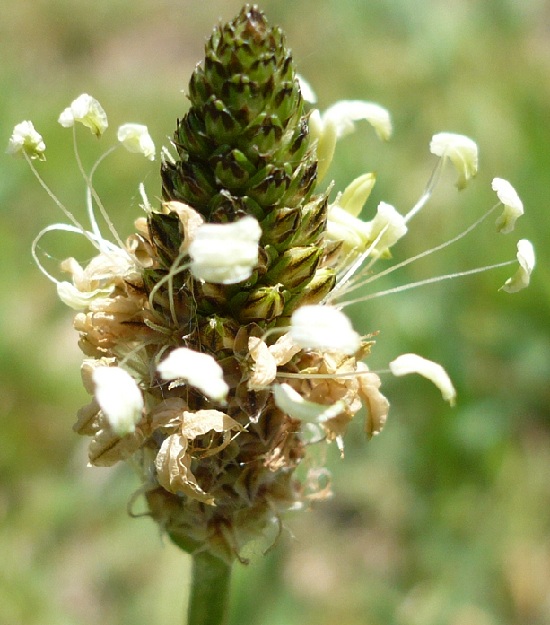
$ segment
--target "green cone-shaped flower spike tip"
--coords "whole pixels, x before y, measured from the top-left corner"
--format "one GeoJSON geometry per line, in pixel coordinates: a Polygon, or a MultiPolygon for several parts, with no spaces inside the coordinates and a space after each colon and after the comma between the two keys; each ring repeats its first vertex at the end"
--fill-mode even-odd
{"type": "MultiPolygon", "coordinates": [[[[216,29],[206,44],[205,63],[194,71],[189,86],[190,110],[179,122],[174,138],[179,157],[176,162],[164,162],[162,169],[164,199],[186,203],[197,211],[209,222],[230,222],[249,214],[259,220],[262,230],[262,265],[252,280],[238,288],[204,289],[210,306],[202,308],[208,314],[214,305],[239,320],[257,320],[261,325],[283,315],[288,316],[301,300],[299,295],[314,278],[317,288],[309,293],[311,301],[324,296],[334,282],[333,272],[325,270],[315,275],[323,256],[322,238],[326,225],[327,198],[324,194],[313,197],[316,179],[317,161],[311,148],[306,113],[290,52],[286,47],[281,29],[269,27],[263,14],[254,6],[245,6],[235,20],[216,29]]],[[[169,218],[152,217],[152,231],[170,229],[169,218]],[[155,221],[167,222],[162,228],[155,221]]],[[[175,256],[166,258],[171,263],[175,256]]]]}

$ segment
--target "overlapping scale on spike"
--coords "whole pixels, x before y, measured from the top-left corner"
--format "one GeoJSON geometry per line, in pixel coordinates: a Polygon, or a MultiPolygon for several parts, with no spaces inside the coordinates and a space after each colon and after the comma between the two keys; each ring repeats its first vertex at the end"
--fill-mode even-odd
{"type": "MultiPolygon", "coordinates": [[[[308,130],[308,120],[290,51],[286,48],[283,32],[277,27],[270,27],[261,11],[255,6],[246,5],[232,22],[217,26],[206,45],[204,63],[196,68],[189,83],[188,95],[191,106],[185,116],[179,120],[173,141],[177,154],[175,162],[164,161],[162,168],[163,198],[189,204],[209,222],[234,221],[246,215],[255,216],[262,228],[261,251],[262,269],[243,285],[224,287],[202,284],[195,287],[204,295],[198,313],[209,314],[215,309],[242,322],[253,320],[261,324],[268,324],[282,316],[287,317],[301,299],[300,294],[311,282],[310,299],[314,300],[331,290],[335,279],[332,269],[321,268],[325,254],[323,236],[326,228],[327,194],[315,194],[317,165],[308,130]]],[[[156,233],[167,231],[175,239],[169,215],[154,214],[150,219],[150,229],[156,233]]],[[[167,269],[178,253],[167,254],[161,239],[159,253],[167,269]]]]}

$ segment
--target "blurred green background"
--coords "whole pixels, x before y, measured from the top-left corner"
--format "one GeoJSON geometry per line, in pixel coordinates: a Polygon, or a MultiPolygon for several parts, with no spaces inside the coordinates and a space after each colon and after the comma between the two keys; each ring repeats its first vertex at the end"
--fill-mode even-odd
{"type": "MultiPolygon", "coordinates": [[[[550,395],[549,318],[550,302],[548,189],[550,185],[550,6],[543,0],[295,0],[262,2],[271,22],[283,26],[300,71],[315,87],[321,109],[342,98],[371,99],[392,111],[395,131],[390,143],[381,144],[367,125],[340,143],[330,174],[340,189],[362,172],[375,170],[379,178],[365,214],[383,198],[404,212],[418,199],[435,161],[427,149],[432,134],[444,130],[471,135],[480,146],[480,174],[471,186],[459,194],[454,187],[455,173],[447,168],[434,198],[393,253],[397,261],[455,235],[496,201],[489,185],[495,175],[511,180],[525,203],[526,213],[511,236],[496,235],[492,221],[452,248],[393,274],[377,289],[515,257],[517,238],[533,240],[539,260],[530,289],[513,296],[496,291],[513,270],[509,268],[386,297],[349,309],[362,332],[381,331],[369,365],[380,370],[399,353],[413,351],[445,364],[457,387],[460,399],[453,410],[443,403],[437,390],[423,379],[382,379],[393,408],[385,431],[367,445],[358,419],[348,434],[344,461],[331,446],[326,454],[334,477],[334,499],[287,517],[288,531],[273,552],[236,571],[231,623],[277,625],[542,625],[550,623],[550,395]]],[[[0,299],[0,427],[0,625],[173,625],[182,623],[189,562],[163,538],[151,520],[128,518],[125,504],[138,485],[128,468],[86,469],[86,442],[71,431],[76,410],[88,400],[78,377],[80,360],[70,312],[57,301],[54,288],[39,272],[30,258],[31,241],[43,226],[64,218],[34,180],[23,161],[0,156],[0,257],[3,277],[0,299]]],[[[100,144],[87,133],[79,133],[83,158],[89,165],[115,138],[115,127],[128,120],[147,124],[158,146],[167,139],[187,105],[182,91],[216,21],[231,18],[241,7],[237,0],[97,0],[91,4],[71,0],[4,1],[0,9],[0,138],[6,145],[14,124],[31,118],[48,143],[47,162],[38,165],[46,180],[75,214],[84,216],[84,190],[72,153],[70,132],[55,123],[60,112],[81,92],[91,92],[105,107],[112,127],[100,144]]],[[[97,174],[97,188],[121,233],[128,233],[139,210],[138,183],[143,180],[151,198],[159,196],[158,164],[120,151],[97,174]]],[[[51,235],[42,242],[53,266],[68,254],[91,255],[76,237],[51,235]]]]}

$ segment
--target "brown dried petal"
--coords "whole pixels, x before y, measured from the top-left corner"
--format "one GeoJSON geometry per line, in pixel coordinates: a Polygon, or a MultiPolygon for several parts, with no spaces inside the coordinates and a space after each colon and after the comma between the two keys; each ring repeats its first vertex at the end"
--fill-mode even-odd
{"type": "Polygon", "coordinates": [[[134,226],[138,234],[144,236],[142,237],[147,238],[149,233],[147,218],[143,216],[137,218],[134,222],[134,226]]]}
{"type": "Polygon", "coordinates": [[[109,427],[105,427],[96,434],[89,447],[89,460],[91,465],[98,466],[111,466],[122,460],[129,458],[132,454],[140,448],[143,443],[145,438],[142,432],[137,427],[134,432],[121,437],[113,433],[109,427]]]}
{"type": "Polygon", "coordinates": [[[150,244],[144,237],[137,234],[128,236],[126,243],[126,247],[129,253],[134,257],[136,261],[141,267],[146,268],[152,267],[155,261],[153,248],[150,244]]]}
{"type": "Polygon", "coordinates": [[[153,431],[159,429],[168,433],[174,433],[181,425],[184,413],[188,407],[186,402],[182,399],[178,397],[172,397],[164,400],[153,408],[150,414],[151,420],[151,427],[153,431]]]}
{"type": "Polygon", "coordinates": [[[243,430],[242,426],[228,415],[222,412],[213,410],[199,410],[195,412],[184,412],[181,434],[188,439],[192,440],[211,431],[220,432],[227,432],[232,430],[239,431],[243,430]]]}
{"type": "Polygon", "coordinates": [[[99,420],[100,406],[94,398],[90,403],[79,409],[77,413],[77,422],[73,425],[73,430],[80,435],[94,436],[100,428],[99,420]]]}
{"type": "Polygon", "coordinates": [[[97,359],[85,359],[81,366],[81,376],[84,388],[91,395],[93,395],[95,391],[95,386],[92,378],[93,372],[97,367],[114,366],[116,363],[116,359],[112,358],[101,358],[97,359]]]}
{"type": "Polygon", "coordinates": [[[188,441],[185,436],[178,434],[173,434],[165,439],[157,455],[155,462],[159,484],[168,491],[176,494],[180,493],[214,506],[214,499],[199,486],[190,468],[192,458],[187,452],[188,441]]]}
{"type": "MultiPolygon", "coordinates": [[[[359,392],[366,404],[367,414],[365,424],[365,431],[369,438],[381,432],[386,422],[389,409],[389,401],[379,390],[381,383],[379,376],[371,371],[358,377],[360,385],[359,392]]],[[[366,365],[359,363],[358,370],[367,369],[366,365]]]]}
{"type": "Polygon", "coordinates": [[[274,344],[269,347],[269,351],[273,356],[278,366],[281,366],[288,363],[292,358],[295,355],[301,351],[301,348],[294,344],[289,333],[287,333],[280,337],[274,344]]]}
{"type": "Polygon", "coordinates": [[[145,299],[142,297],[129,297],[121,295],[112,297],[104,298],[97,298],[91,301],[89,308],[91,312],[96,312],[109,313],[113,315],[125,315],[128,319],[142,311],[145,299]]]}
{"type": "Polygon", "coordinates": [[[259,390],[265,388],[271,384],[275,379],[277,371],[277,364],[275,358],[264,341],[256,337],[250,337],[248,345],[250,355],[254,361],[253,370],[248,382],[248,387],[252,390],[259,390]]]}
{"type": "Polygon", "coordinates": [[[105,288],[111,285],[122,286],[126,280],[133,282],[141,274],[137,270],[131,257],[124,249],[117,248],[107,253],[102,253],[92,258],[84,269],[72,258],[66,259],[61,265],[63,270],[72,274],[74,287],[83,292],[87,292],[105,288]]]}
{"type": "Polygon", "coordinates": [[[180,252],[186,252],[189,245],[194,238],[197,228],[204,223],[203,217],[194,209],[188,205],[177,201],[170,201],[163,204],[164,207],[177,214],[183,227],[184,237],[180,248],[180,252]]]}
{"type": "Polygon", "coordinates": [[[331,486],[331,474],[329,470],[323,467],[321,468],[313,468],[308,471],[305,484],[305,497],[309,502],[319,501],[323,501],[331,498],[333,494],[331,486]]]}
{"type": "Polygon", "coordinates": [[[61,271],[71,274],[73,278],[74,283],[80,282],[83,278],[84,271],[82,267],[74,257],[69,257],[64,260],[60,263],[60,267],[61,271]]]}

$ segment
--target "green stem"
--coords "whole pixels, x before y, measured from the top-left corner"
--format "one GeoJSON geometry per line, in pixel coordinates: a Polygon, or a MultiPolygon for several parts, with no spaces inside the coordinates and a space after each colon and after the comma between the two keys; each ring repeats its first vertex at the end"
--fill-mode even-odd
{"type": "Polygon", "coordinates": [[[188,620],[187,625],[226,625],[228,621],[231,565],[207,552],[203,552],[192,555],[193,560],[191,588],[189,599],[188,620]]]}

